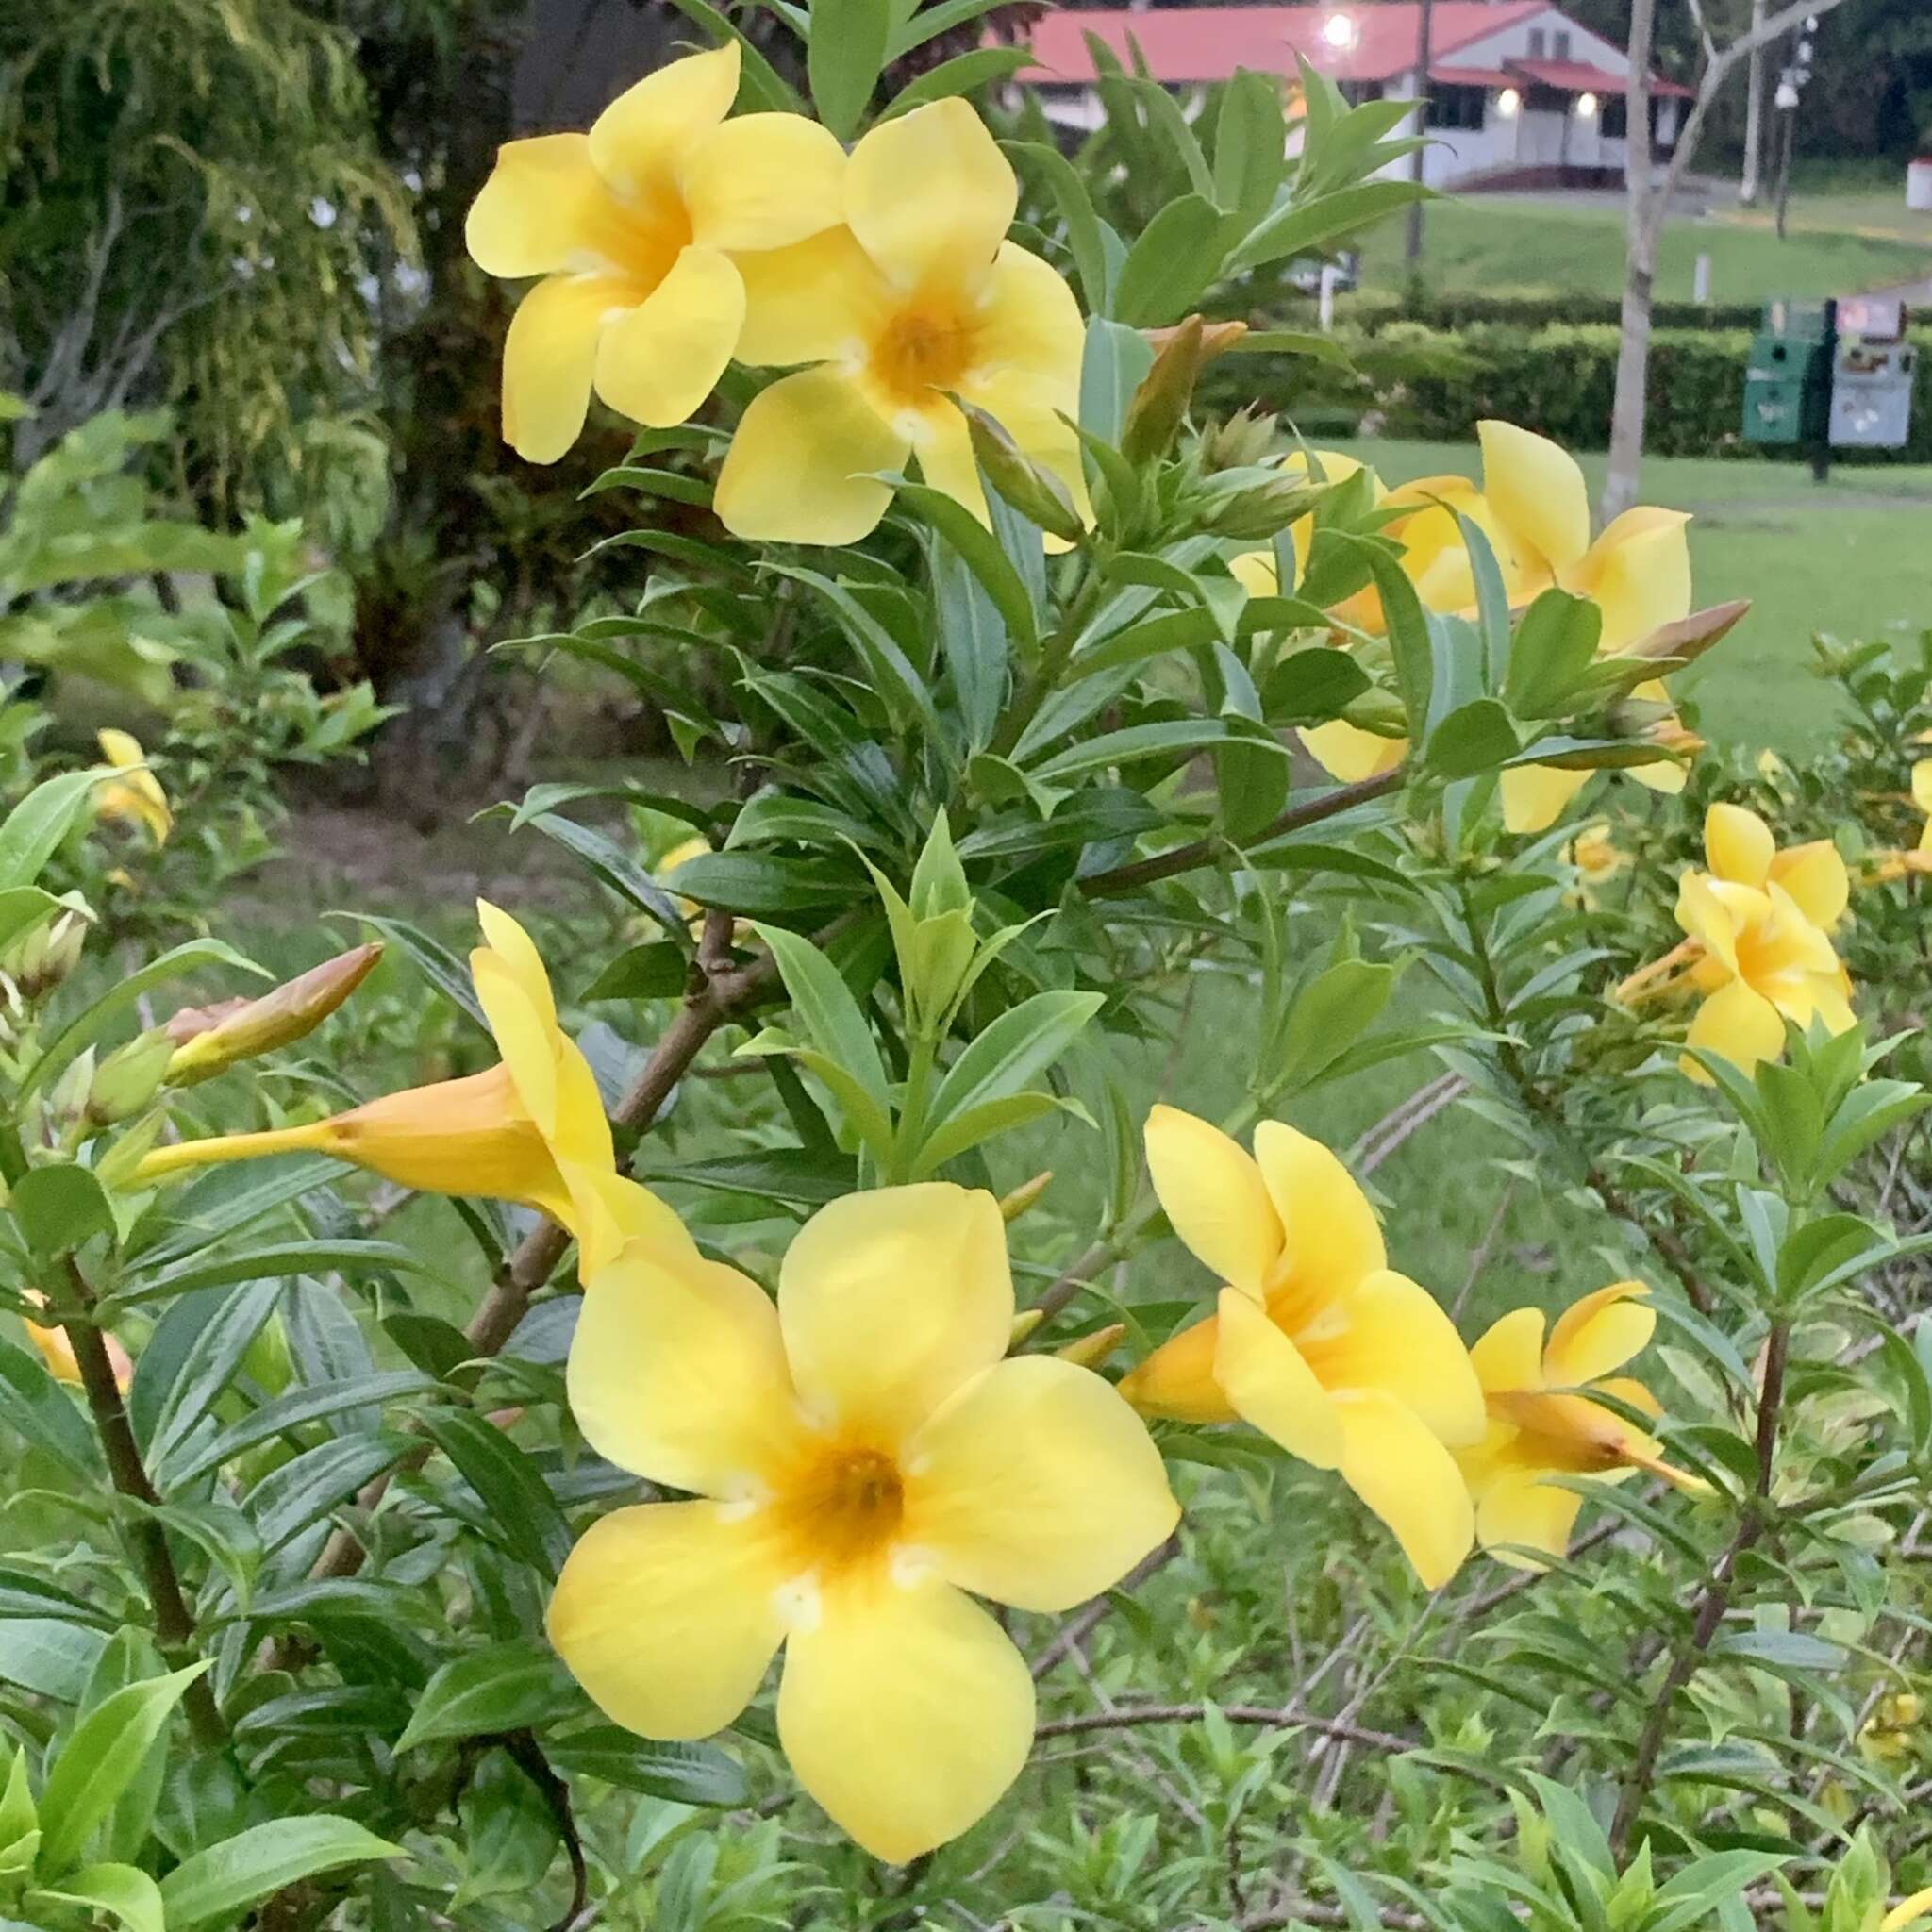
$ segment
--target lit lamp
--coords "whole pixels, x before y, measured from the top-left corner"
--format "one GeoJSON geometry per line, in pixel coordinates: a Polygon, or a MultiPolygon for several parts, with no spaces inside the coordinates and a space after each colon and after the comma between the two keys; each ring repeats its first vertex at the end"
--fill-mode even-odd
{"type": "Polygon", "coordinates": [[[1599,108],[1598,95],[1591,92],[1586,92],[1579,96],[1576,103],[1575,110],[1578,117],[1584,119],[1592,119],[1597,115],[1599,108]]]}
{"type": "Polygon", "coordinates": [[[1522,104],[1522,98],[1518,90],[1512,86],[1503,89],[1497,99],[1497,111],[1503,119],[1513,119],[1518,113],[1522,104]]]}
{"type": "Polygon", "coordinates": [[[1326,46],[1335,52],[1347,52],[1355,46],[1358,34],[1357,23],[1346,12],[1331,13],[1323,25],[1320,36],[1326,46]]]}

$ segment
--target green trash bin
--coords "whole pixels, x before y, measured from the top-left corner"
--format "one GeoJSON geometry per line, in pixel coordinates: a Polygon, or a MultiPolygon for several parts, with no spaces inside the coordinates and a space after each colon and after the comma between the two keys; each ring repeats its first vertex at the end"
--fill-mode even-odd
{"type": "Polygon", "coordinates": [[[1744,382],[1743,436],[1745,442],[1763,445],[1824,446],[1829,434],[1836,333],[1834,302],[1781,298],[1767,304],[1759,329],[1754,337],[1744,382]]]}

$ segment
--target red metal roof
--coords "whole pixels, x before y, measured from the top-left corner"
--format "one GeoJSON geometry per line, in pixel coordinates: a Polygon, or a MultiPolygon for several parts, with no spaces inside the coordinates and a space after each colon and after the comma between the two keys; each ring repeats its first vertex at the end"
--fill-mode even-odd
{"type": "Polygon", "coordinates": [[[1510,69],[1538,84],[1570,93],[1596,92],[1600,95],[1624,92],[1625,84],[1624,77],[1589,63],[1571,60],[1535,59],[1511,57],[1507,63],[1510,69]]]}
{"type": "MultiPolygon", "coordinates": [[[[1093,32],[1129,66],[1128,39],[1137,42],[1152,75],[1166,83],[1224,80],[1240,68],[1292,75],[1297,52],[1336,80],[1386,81],[1413,69],[1419,48],[1417,0],[1351,0],[1345,5],[1158,7],[1137,11],[1067,9],[1047,13],[1028,36],[1037,64],[1021,72],[1021,80],[1082,83],[1096,77],[1084,35],[1093,32]],[[1358,29],[1353,45],[1340,50],[1324,40],[1323,27],[1337,13],[1345,11],[1358,29]]],[[[1546,9],[1545,0],[1436,0],[1432,9],[1431,54],[1443,55],[1546,9]]]]}
{"type": "Polygon", "coordinates": [[[1478,87],[1489,89],[1502,89],[1518,85],[1518,77],[1501,68],[1470,67],[1432,64],[1429,73],[1430,81],[1439,85],[1478,87]]]}

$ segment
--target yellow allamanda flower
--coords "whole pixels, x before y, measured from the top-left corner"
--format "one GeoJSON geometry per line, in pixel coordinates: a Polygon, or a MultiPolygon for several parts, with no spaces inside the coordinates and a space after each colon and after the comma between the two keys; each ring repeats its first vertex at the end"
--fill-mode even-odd
{"type": "MultiPolygon", "coordinates": [[[[73,1343],[64,1327],[42,1325],[24,1317],[22,1322],[28,1339],[56,1380],[73,1386],[79,1386],[83,1380],[73,1343]]],[[[124,1345],[111,1334],[102,1337],[117,1388],[125,1393],[131,1385],[134,1364],[124,1345]]],[[[36,1291],[27,1290],[26,1300],[42,1307],[46,1299],[36,1291]]]]}
{"type": "MultiPolygon", "coordinates": [[[[1783,1052],[1785,1018],[1806,1026],[1816,1017],[1834,1034],[1853,1025],[1849,979],[1828,935],[1844,915],[1850,886],[1843,860],[1830,841],[1819,841],[1781,850],[1764,821],[1747,808],[1719,803],[1707,813],[1705,844],[1708,871],[1689,871],[1681,878],[1675,916],[1688,940],[1673,953],[1625,980],[1617,996],[1626,1002],[1686,982],[1705,996],[1689,1030],[1687,1044],[1720,1055],[1746,1072],[1783,1052]]],[[[1682,1067],[1693,1079],[1708,1083],[1708,1073],[1687,1054],[1682,1067]]]]}
{"type": "Polygon", "coordinates": [[[1917,760],[1912,767],[1910,782],[1912,803],[1926,817],[1917,845],[1909,850],[1879,852],[1869,856],[1873,882],[1882,883],[1909,875],[1932,874],[1932,758],[1917,760]]]}
{"type": "Polygon", "coordinates": [[[506,278],[544,277],[521,301],[505,341],[502,433],[526,460],[553,462],[568,450],[583,427],[591,390],[621,414],[655,427],[682,424],[709,393],[736,349],[746,303],[737,255],[791,244],[840,219],[843,153],[829,131],[798,114],[760,113],[726,120],[740,82],[737,42],[672,62],[628,89],[583,133],[550,134],[506,143],[467,218],[468,252],[486,273],[506,278]]]}
{"type": "Polygon", "coordinates": [[[741,259],[749,302],[738,354],[746,363],[814,365],[776,380],[747,408],[720,475],[714,508],[739,537],[822,544],[852,543],[878,525],[892,493],[875,473],[898,471],[915,454],[926,482],[987,515],[965,418],[951,398],[958,396],[995,416],[1024,453],[1058,475],[1077,503],[1086,501],[1077,440],[1065,419],[1076,416],[1084,330],[1072,291],[1047,262],[1005,239],[1018,205],[1015,174],[973,108],[957,97],[923,107],[872,129],[855,144],[844,174],[843,223],[794,246],[741,259]]]}
{"type": "Polygon", "coordinates": [[[95,792],[94,807],[96,816],[142,825],[158,847],[164,844],[174,825],[173,813],[164,791],[146,763],[142,747],[129,732],[112,727],[99,730],[96,741],[106,760],[125,775],[104,781],[95,792]]]}
{"type": "Polygon", "coordinates": [[[1263,1122],[1255,1132],[1253,1156],[1208,1122],[1163,1105],[1151,1112],[1144,1136],[1151,1179],[1176,1235],[1223,1282],[1215,1313],[1163,1343],[1121,1384],[1122,1393],[1145,1414],[1201,1424],[1245,1420],[1303,1461],[1334,1470],[1392,1531],[1425,1586],[1441,1587],[1466,1557],[1474,1534],[1473,1506],[1449,1447],[1475,1442],[1484,1431],[1483,1397],[1468,1355],[1448,1316],[1423,1287],[1389,1269],[1381,1231],[1370,1203],[1334,1153],[1282,1123],[1263,1122]]]}
{"type": "Polygon", "coordinates": [[[1657,1322],[1641,1282],[1621,1281],[1585,1296],[1558,1317],[1544,1344],[1545,1316],[1538,1307],[1521,1307],[1498,1319],[1471,1350],[1489,1421],[1481,1441],[1455,1451],[1475,1506],[1475,1532],[1480,1544],[1506,1564],[1533,1569],[1564,1556],[1583,1497],[1549,1478],[1576,1477],[1616,1482],[1641,1469],[1700,1492],[1707,1486],[1662,1461],[1660,1443],[1589,1396],[1598,1391],[1653,1416],[1661,1408],[1641,1382],[1609,1374],[1648,1344],[1657,1322]]]}
{"type": "Polygon", "coordinates": [[[1563,857],[1578,873],[1578,895],[1584,906],[1594,906],[1598,891],[1634,863],[1630,855],[1617,845],[1607,824],[1599,819],[1581,827],[1564,848],[1563,857]]]}
{"type": "Polygon", "coordinates": [[[1025,1610],[1057,1614],[1109,1587],[1172,1531],[1179,1512],[1144,1427],[1108,1382],[1051,1356],[1005,1357],[1015,1308],[1002,1219],[991,1193],[929,1182],[849,1196],[822,1208],[792,1240],[780,1267],[776,1303],[731,1267],[636,1243],[591,1279],[568,1361],[568,1398],[588,1441],[615,1464],[697,1499],[629,1507],[594,1523],[566,1561],[547,1614],[550,1640],[594,1701],[614,1721],[653,1739],[698,1739],[733,1722],[784,1646],[776,1718],[782,1745],[801,1783],[841,1826],[875,1857],[903,1863],[973,1825],[1013,1782],[1031,1746],[1035,1694],[1024,1658],[968,1592],[1025,1610]]]}
{"type": "Polygon", "coordinates": [[[478,913],[486,942],[469,957],[475,991],[503,1058],[499,1064],[475,1075],[405,1090],[321,1121],[282,1128],[185,1141],[151,1151],[133,1171],[135,1186],[208,1164],[296,1152],[325,1153],[413,1191],[503,1199],[538,1208],[577,1236],[587,1274],[631,1238],[688,1248],[690,1240],[674,1211],[639,1184],[618,1174],[608,1122],[589,1063],[560,1025],[546,971],[533,942],[515,919],[480,900],[478,913]]]}

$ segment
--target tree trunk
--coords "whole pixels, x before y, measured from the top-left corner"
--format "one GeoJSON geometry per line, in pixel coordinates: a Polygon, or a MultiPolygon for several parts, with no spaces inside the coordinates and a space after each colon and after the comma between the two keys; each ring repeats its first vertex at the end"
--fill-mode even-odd
{"type": "Polygon", "coordinates": [[[1747,104],[1740,197],[1741,204],[1755,205],[1760,194],[1763,104],[1767,53],[1762,42],[1766,0],[1752,0],[1751,34],[1755,43],[1749,58],[1747,104]]]}
{"type": "Polygon", "coordinates": [[[1626,90],[1626,262],[1621,311],[1621,338],[1611,424],[1608,467],[1599,513],[1606,524],[1636,503],[1645,428],[1646,389],[1657,240],[1667,195],[1653,194],[1650,109],[1650,66],[1654,38],[1656,0],[1632,0],[1626,90]]]}

